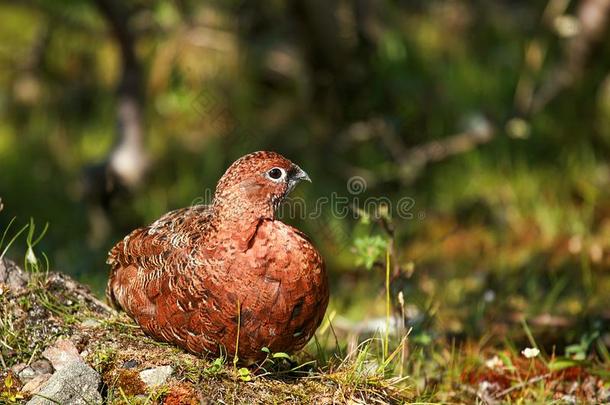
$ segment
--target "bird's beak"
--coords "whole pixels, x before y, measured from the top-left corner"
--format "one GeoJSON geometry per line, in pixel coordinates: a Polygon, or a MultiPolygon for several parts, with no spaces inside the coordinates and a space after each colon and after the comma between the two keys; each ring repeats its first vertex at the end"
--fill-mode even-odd
{"type": "Polygon", "coordinates": [[[311,180],[307,173],[300,168],[299,166],[295,165],[294,164],[294,169],[292,174],[290,176],[290,180],[296,184],[297,183],[301,181],[307,181],[311,183],[311,180]]]}

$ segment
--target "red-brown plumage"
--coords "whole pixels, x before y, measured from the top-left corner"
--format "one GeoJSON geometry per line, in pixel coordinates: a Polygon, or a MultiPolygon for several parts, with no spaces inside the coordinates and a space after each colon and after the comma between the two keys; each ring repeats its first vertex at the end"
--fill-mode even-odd
{"type": "Polygon", "coordinates": [[[218,354],[222,352],[232,355],[235,351],[239,324],[238,356],[242,362],[249,363],[264,357],[263,346],[275,352],[294,352],[305,345],[321,322],[328,302],[328,286],[323,260],[308,238],[298,230],[274,219],[274,210],[299,180],[310,178],[298,167],[276,152],[256,152],[245,156],[233,163],[219,181],[212,205],[198,205],[170,212],[149,226],[135,230],[110,251],[108,262],[112,267],[106,295],[112,304],[123,309],[152,337],[175,344],[192,352],[218,354]]]}

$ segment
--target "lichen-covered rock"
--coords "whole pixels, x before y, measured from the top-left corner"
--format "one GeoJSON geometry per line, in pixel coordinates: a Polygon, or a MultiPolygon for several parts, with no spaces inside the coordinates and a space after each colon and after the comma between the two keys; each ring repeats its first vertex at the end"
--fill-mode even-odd
{"type": "Polygon", "coordinates": [[[100,375],[93,369],[83,362],[76,361],[67,365],[53,374],[42,388],[28,403],[28,405],[53,405],[57,404],[68,405],[83,405],[102,404],[102,397],[98,389],[101,382],[100,375]]]}

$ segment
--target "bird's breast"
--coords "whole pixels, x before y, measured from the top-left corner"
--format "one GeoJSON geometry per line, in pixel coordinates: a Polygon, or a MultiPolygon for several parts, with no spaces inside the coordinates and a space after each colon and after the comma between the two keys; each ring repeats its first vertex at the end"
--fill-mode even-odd
{"type": "Polygon", "coordinates": [[[271,350],[282,351],[299,347],[307,342],[319,324],[324,314],[328,300],[328,287],[322,259],[311,243],[297,230],[277,221],[264,221],[259,227],[248,250],[239,253],[235,258],[227,275],[226,286],[231,286],[231,294],[226,295],[236,302],[229,304],[235,313],[239,300],[240,316],[240,345],[256,350],[255,343],[264,341],[271,350]]]}

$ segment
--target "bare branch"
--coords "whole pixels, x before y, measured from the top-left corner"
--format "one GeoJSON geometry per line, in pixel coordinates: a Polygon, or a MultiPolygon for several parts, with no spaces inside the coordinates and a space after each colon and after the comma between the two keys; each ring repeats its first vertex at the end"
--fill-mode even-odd
{"type": "Polygon", "coordinates": [[[583,0],[579,5],[577,12],[578,33],[570,39],[566,47],[562,61],[557,65],[547,79],[542,84],[534,96],[530,113],[535,113],[541,110],[565,89],[571,86],[577,78],[581,75],[595,45],[601,41],[607,29],[610,15],[610,0],[583,0]]]}
{"type": "Polygon", "coordinates": [[[496,132],[496,127],[483,117],[477,117],[466,131],[448,136],[442,139],[429,142],[409,148],[406,147],[394,128],[383,119],[373,119],[369,121],[352,124],[343,135],[348,142],[368,140],[372,138],[379,138],[398,165],[397,175],[403,182],[408,183],[412,182],[426,165],[444,160],[452,156],[468,152],[479,146],[487,143],[494,139],[496,132]]]}
{"type": "Polygon", "coordinates": [[[116,176],[119,183],[128,189],[135,189],[142,181],[148,165],[148,159],[144,147],[144,127],[142,115],[143,105],[143,70],[138,60],[135,49],[136,37],[130,26],[132,11],[125,8],[123,3],[115,0],[94,0],[95,4],[106,19],[114,34],[121,52],[122,74],[117,90],[117,110],[118,138],[106,164],[111,176],[116,176]]]}

